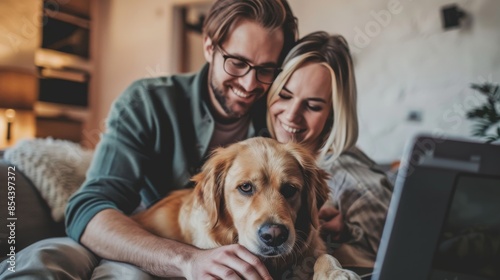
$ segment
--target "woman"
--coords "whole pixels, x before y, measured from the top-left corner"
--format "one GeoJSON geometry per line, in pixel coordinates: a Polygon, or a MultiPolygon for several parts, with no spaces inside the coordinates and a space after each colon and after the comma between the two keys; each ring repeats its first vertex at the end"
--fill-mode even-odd
{"type": "Polygon", "coordinates": [[[272,136],[281,142],[295,141],[303,144],[317,155],[318,162],[331,176],[328,182],[332,192],[330,201],[320,210],[320,218],[323,222],[322,229],[328,247],[343,266],[362,272],[373,267],[393,188],[383,172],[376,170],[374,162],[354,146],[358,135],[358,124],[356,106],[356,86],[352,61],[347,43],[342,36],[331,36],[325,32],[316,32],[301,38],[285,59],[282,70],[269,90],[267,123],[272,136]]]}

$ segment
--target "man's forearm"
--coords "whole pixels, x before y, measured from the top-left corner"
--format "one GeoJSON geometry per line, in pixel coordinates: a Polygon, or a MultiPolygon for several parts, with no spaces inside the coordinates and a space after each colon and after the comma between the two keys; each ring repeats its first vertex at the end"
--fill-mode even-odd
{"type": "Polygon", "coordinates": [[[198,249],[194,247],[171,240],[159,237],[150,233],[144,229],[134,221],[120,212],[113,209],[107,209],[98,213],[88,224],[85,231],[82,236],[81,243],[87,247],[99,256],[107,259],[130,263],[135,265],[152,274],[165,277],[178,276],[183,276],[183,266],[189,263],[190,258],[198,249]]]}

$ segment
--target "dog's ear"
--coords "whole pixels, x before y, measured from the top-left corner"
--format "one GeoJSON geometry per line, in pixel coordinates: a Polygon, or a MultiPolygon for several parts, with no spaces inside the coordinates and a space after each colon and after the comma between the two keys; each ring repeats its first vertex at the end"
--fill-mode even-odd
{"type": "Polygon", "coordinates": [[[220,219],[224,217],[224,183],[227,172],[234,158],[233,153],[227,148],[217,148],[212,153],[210,157],[202,167],[202,171],[192,178],[195,184],[194,193],[196,201],[206,210],[210,223],[211,227],[215,227],[220,219]]]}
{"type": "Polygon", "coordinates": [[[296,144],[290,143],[288,149],[294,156],[297,160],[301,168],[305,183],[304,189],[302,192],[302,204],[301,211],[305,211],[307,213],[305,218],[310,221],[314,228],[319,229],[319,218],[318,216],[319,210],[327,200],[329,195],[329,189],[327,184],[328,174],[316,164],[315,157],[306,149],[296,144]]]}

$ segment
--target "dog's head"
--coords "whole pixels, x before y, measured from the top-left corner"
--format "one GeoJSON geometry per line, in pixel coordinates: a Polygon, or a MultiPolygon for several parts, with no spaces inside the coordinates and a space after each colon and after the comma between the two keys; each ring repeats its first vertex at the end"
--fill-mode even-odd
{"type": "Polygon", "coordinates": [[[218,148],[204,166],[201,173],[194,177],[196,197],[199,203],[206,211],[209,218],[212,238],[222,245],[238,242],[257,255],[265,257],[284,256],[301,246],[308,244],[312,230],[317,230],[319,226],[318,211],[328,197],[328,188],[326,184],[326,173],[317,167],[314,156],[297,144],[281,144],[270,138],[253,138],[232,145],[226,148],[218,148]]]}

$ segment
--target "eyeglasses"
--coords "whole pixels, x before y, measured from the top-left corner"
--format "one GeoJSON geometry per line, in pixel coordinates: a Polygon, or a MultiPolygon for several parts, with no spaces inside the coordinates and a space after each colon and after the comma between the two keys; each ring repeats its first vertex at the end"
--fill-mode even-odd
{"type": "Polygon", "coordinates": [[[255,70],[256,79],[260,82],[264,84],[272,84],[272,83],[277,75],[282,69],[276,67],[270,66],[252,66],[246,61],[238,57],[229,54],[223,50],[221,46],[216,46],[220,51],[224,60],[223,67],[226,73],[234,77],[240,77],[244,76],[249,73],[252,69],[256,69],[255,70]]]}

